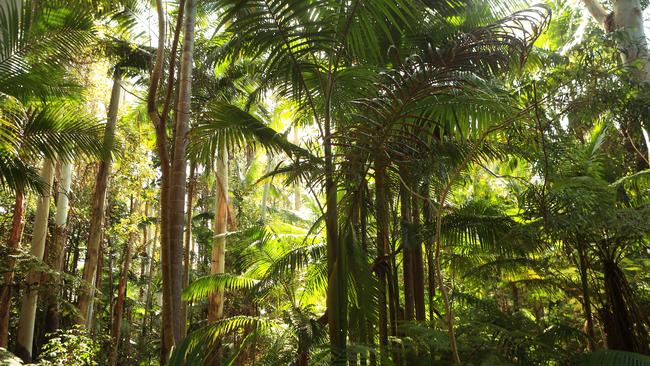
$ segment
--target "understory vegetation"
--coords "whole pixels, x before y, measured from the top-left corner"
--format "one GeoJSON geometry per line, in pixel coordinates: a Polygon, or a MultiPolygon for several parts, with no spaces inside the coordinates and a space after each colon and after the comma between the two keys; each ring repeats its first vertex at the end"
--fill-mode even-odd
{"type": "Polygon", "coordinates": [[[650,65],[644,23],[645,1],[549,0],[539,3],[511,0],[3,0],[0,4],[0,365],[330,365],[363,366],[390,365],[650,365],[650,65]]]}

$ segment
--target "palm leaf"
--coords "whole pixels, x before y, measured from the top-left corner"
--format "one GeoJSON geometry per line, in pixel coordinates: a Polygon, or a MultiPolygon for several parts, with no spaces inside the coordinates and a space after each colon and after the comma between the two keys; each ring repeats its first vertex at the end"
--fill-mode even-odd
{"type": "Polygon", "coordinates": [[[80,154],[86,154],[96,156],[102,156],[104,149],[102,136],[103,126],[95,119],[83,112],[79,111],[78,106],[64,104],[56,106],[46,106],[34,112],[24,123],[21,139],[18,143],[20,154],[35,158],[43,157],[68,160],[80,154]]]}
{"type": "Polygon", "coordinates": [[[269,127],[258,118],[234,105],[218,101],[212,101],[202,115],[197,124],[190,133],[189,154],[194,157],[203,161],[210,161],[215,154],[225,148],[232,149],[258,143],[270,150],[280,150],[291,156],[312,157],[308,151],[288,141],[284,135],[277,132],[269,127]]]}
{"type": "Polygon", "coordinates": [[[47,97],[56,94],[61,95],[69,86],[64,77],[63,68],[71,64],[78,56],[79,52],[92,43],[94,36],[92,18],[82,11],[76,12],[64,7],[37,9],[33,10],[30,1],[16,0],[9,0],[0,7],[0,94],[7,94],[24,101],[30,96],[47,97]]]}
{"type": "Polygon", "coordinates": [[[630,352],[614,350],[601,350],[588,355],[582,359],[579,365],[586,366],[650,366],[650,357],[645,355],[630,352]]]}
{"type": "Polygon", "coordinates": [[[192,282],[183,292],[182,297],[184,301],[194,301],[208,298],[211,294],[224,289],[234,290],[241,289],[251,289],[258,281],[254,279],[242,276],[225,273],[206,275],[192,282]]]}
{"type": "Polygon", "coordinates": [[[226,318],[205,326],[191,333],[175,348],[169,361],[169,365],[185,365],[189,366],[194,365],[200,366],[205,364],[206,360],[210,358],[212,349],[221,337],[238,329],[245,328],[252,331],[262,331],[274,327],[275,324],[271,321],[266,319],[247,316],[233,316],[235,317],[226,318]]]}

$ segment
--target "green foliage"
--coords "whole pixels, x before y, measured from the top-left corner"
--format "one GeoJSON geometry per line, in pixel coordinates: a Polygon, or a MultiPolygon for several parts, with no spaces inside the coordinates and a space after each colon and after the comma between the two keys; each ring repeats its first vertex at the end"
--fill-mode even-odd
{"type": "Polygon", "coordinates": [[[202,299],[206,299],[212,294],[217,291],[225,289],[231,290],[246,289],[252,288],[258,281],[254,279],[223,273],[225,274],[218,274],[202,277],[192,282],[183,292],[183,300],[188,301],[194,301],[202,299]]]}
{"type": "Polygon", "coordinates": [[[602,350],[584,357],[578,365],[587,366],[645,366],[650,365],[650,357],[644,355],[621,351],[609,350],[602,350]]]}
{"type": "Polygon", "coordinates": [[[101,345],[102,340],[95,337],[91,337],[84,328],[80,326],[76,326],[66,330],[61,330],[52,335],[48,343],[43,346],[40,365],[49,366],[62,366],[66,365],[75,366],[89,366],[102,364],[101,345]]]}

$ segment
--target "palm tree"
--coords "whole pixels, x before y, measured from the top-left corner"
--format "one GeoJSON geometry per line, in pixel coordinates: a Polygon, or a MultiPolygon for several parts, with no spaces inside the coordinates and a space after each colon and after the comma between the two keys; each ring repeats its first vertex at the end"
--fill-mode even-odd
{"type": "Polygon", "coordinates": [[[88,237],[88,242],[82,278],[82,285],[79,292],[77,305],[80,317],[76,320],[85,325],[87,329],[91,329],[94,292],[93,288],[98,262],[98,255],[104,226],[108,185],[112,167],[112,157],[109,151],[113,149],[117,125],[121,91],[123,84],[123,76],[136,74],[140,71],[145,70],[150,63],[150,55],[149,50],[120,39],[108,39],[101,43],[108,57],[115,59],[113,69],[113,81],[107,116],[107,121],[104,132],[105,157],[99,162],[93,193],[90,225],[88,237]]]}
{"type": "Polygon", "coordinates": [[[333,357],[340,360],[345,352],[347,307],[345,300],[346,277],[343,272],[344,250],[338,235],[337,204],[338,184],[335,179],[334,158],[332,138],[336,123],[337,103],[344,100],[344,93],[356,87],[362,90],[367,68],[353,65],[360,60],[373,65],[381,60],[383,43],[390,40],[397,41],[401,30],[417,19],[415,3],[408,1],[336,2],[314,1],[238,1],[226,0],[216,2],[223,11],[222,19],[228,33],[232,35],[234,44],[242,44],[247,54],[254,56],[269,54],[263,69],[265,77],[261,90],[272,88],[300,103],[301,108],[309,112],[317,123],[323,144],[326,206],[326,225],[328,248],[329,291],[327,295],[329,328],[333,357]]]}
{"type": "MultiPolygon", "coordinates": [[[[522,61],[543,28],[548,16],[544,8],[533,9],[517,13],[492,25],[476,30],[448,49],[441,49],[398,62],[398,67],[381,80],[374,97],[359,100],[358,122],[341,138],[362,141],[360,152],[372,160],[374,169],[376,204],[378,267],[377,271],[380,283],[380,343],[386,347],[388,340],[388,314],[391,319],[391,332],[396,336],[396,286],[390,282],[390,273],[395,271],[390,262],[389,223],[390,184],[388,171],[392,166],[399,165],[396,175],[401,179],[403,218],[408,221],[408,195],[403,192],[419,192],[418,186],[408,187],[406,182],[420,180],[404,175],[404,166],[424,171],[435,184],[436,200],[425,203],[434,207],[434,232],[435,273],[445,306],[447,324],[453,360],[460,363],[453,327],[453,315],[440,267],[441,227],[446,202],[451,189],[456,184],[463,170],[472,162],[483,158],[486,151],[483,145],[487,137],[515,120],[507,117],[514,111],[507,109],[515,102],[502,98],[507,94],[490,86],[483,78],[510,68],[512,55],[518,55],[522,61]],[[458,155],[446,162],[435,149],[438,141],[449,142],[458,155]],[[453,97],[453,112],[466,118],[451,119],[446,109],[453,97]],[[421,168],[432,165],[426,159],[431,159],[440,166],[428,171],[421,168]],[[521,29],[524,35],[520,39],[512,29],[521,29]],[[524,23],[528,23],[532,32],[526,33],[524,23]],[[454,135],[466,136],[454,142],[454,135]],[[389,296],[389,302],[384,298],[387,289],[389,296]],[[491,94],[491,99],[481,96],[491,94]],[[387,303],[390,310],[386,314],[387,303]]],[[[408,237],[402,241],[402,247],[408,247],[408,237]]],[[[408,249],[404,249],[404,261],[408,258],[408,249]]],[[[411,308],[415,298],[411,297],[411,308]]],[[[405,291],[413,290],[405,286],[405,291]]],[[[434,48],[430,45],[424,50],[434,48]]]]}

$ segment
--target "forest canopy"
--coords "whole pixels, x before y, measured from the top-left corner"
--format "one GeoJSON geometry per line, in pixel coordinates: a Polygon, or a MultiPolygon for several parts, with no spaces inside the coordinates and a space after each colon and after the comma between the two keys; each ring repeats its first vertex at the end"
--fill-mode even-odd
{"type": "Polygon", "coordinates": [[[344,365],[348,366],[477,365],[650,365],[650,65],[645,19],[647,2],[638,0],[440,0],[2,0],[0,10],[0,365],[344,365]]]}

